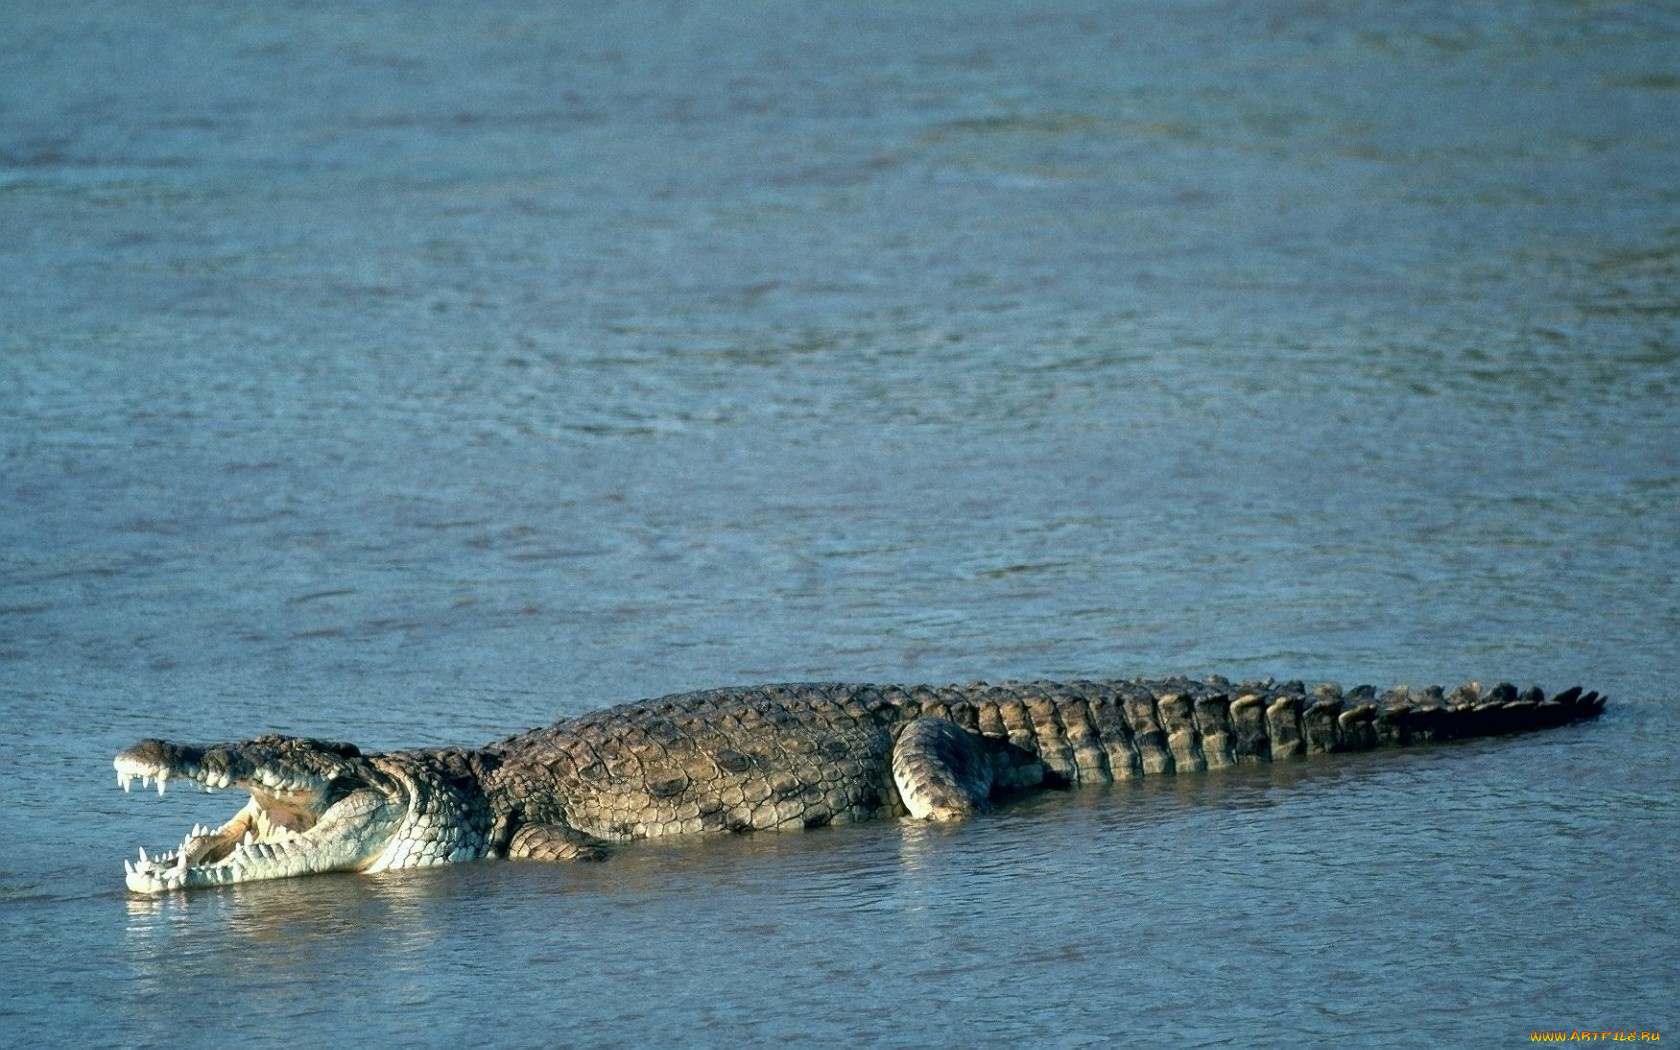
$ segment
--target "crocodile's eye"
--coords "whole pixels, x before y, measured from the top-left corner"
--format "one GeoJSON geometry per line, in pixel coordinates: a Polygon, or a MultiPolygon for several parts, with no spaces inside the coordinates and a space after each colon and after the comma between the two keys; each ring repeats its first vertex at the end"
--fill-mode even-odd
{"type": "Polygon", "coordinates": [[[351,776],[341,776],[333,778],[322,790],[320,797],[323,809],[328,808],[365,786],[359,779],[351,776]]]}

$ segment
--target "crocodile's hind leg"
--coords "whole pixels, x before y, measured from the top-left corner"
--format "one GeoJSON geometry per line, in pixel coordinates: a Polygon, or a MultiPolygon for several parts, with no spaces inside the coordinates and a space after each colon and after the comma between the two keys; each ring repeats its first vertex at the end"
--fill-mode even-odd
{"type": "Polygon", "coordinates": [[[605,859],[607,852],[607,843],[566,826],[549,824],[523,824],[514,832],[507,851],[508,858],[547,861],[597,861],[605,859]]]}
{"type": "Polygon", "coordinates": [[[911,817],[924,820],[955,821],[991,810],[989,796],[993,782],[993,764],[976,737],[944,717],[922,717],[907,724],[900,733],[892,751],[892,778],[911,817]]]}

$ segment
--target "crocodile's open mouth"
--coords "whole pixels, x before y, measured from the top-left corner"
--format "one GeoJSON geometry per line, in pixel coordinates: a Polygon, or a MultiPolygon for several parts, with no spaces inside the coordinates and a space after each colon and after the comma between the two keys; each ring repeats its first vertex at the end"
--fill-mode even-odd
{"type": "Polygon", "coordinates": [[[113,762],[119,785],[130,791],[135,779],[162,792],[170,781],[187,781],[211,791],[236,787],[249,793],[250,801],[219,828],[195,825],[177,847],[152,854],[141,848],[138,861],[125,861],[126,884],[133,892],[150,893],[328,871],[364,869],[375,864],[396,831],[406,807],[396,784],[372,771],[353,746],[273,735],[244,743],[199,747],[148,739],[120,753],[113,762]]]}

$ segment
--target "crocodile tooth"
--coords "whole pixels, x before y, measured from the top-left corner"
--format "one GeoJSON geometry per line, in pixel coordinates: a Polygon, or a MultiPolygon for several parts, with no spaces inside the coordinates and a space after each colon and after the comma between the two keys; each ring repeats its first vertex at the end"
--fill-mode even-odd
{"type": "Polygon", "coordinates": [[[164,795],[165,791],[165,783],[168,777],[168,770],[160,770],[157,777],[157,790],[160,796],[164,795]]]}
{"type": "Polygon", "coordinates": [[[125,871],[126,874],[131,876],[137,874],[137,869],[133,861],[125,859],[124,861],[125,871]]]}
{"type": "Polygon", "coordinates": [[[148,863],[149,859],[145,850],[143,847],[139,847],[139,858],[142,863],[148,863]]]}
{"type": "Polygon", "coordinates": [[[244,834],[241,845],[248,846],[252,844],[254,840],[254,834],[248,830],[244,834]]]}

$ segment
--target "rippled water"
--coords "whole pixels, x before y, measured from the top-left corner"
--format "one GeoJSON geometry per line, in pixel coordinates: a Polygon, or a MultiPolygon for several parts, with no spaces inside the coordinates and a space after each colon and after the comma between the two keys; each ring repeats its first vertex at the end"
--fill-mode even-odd
{"type": "Polygon", "coordinates": [[[6,6],[0,60],[0,803],[9,815],[0,873],[0,1042],[314,1041],[1071,1043],[1177,1037],[1189,1043],[1525,1040],[1533,1028],[1673,1029],[1680,995],[1676,910],[1677,374],[1680,351],[1680,19],[1664,4],[1172,4],[762,5],[729,1],[545,11],[477,4],[6,6]],[[1410,683],[1502,678],[1605,689],[1618,701],[1599,724],[1495,743],[1312,763],[1032,801],[957,830],[874,826],[631,850],[596,868],[487,865],[374,878],[322,878],[157,901],[126,897],[121,857],[223,813],[223,798],[133,799],[112,791],[109,756],[144,734],[197,740],[305,730],[377,747],[478,742],[607,703],[686,688],[783,679],[939,680],[1184,673],[1410,683]]]}

